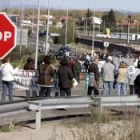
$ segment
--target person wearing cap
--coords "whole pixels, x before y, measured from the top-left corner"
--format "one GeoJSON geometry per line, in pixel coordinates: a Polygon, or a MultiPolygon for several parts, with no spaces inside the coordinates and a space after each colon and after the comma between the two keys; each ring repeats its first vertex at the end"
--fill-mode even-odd
{"type": "Polygon", "coordinates": [[[112,56],[108,56],[107,59],[106,63],[104,64],[102,69],[103,77],[103,85],[104,91],[103,89],[102,95],[104,95],[104,93],[109,92],[109,95],[113,94],[112,93],[113,86],[114,80],[115,70],[115,66],[116,65],[112,64],[113,59],[112,56]]]}

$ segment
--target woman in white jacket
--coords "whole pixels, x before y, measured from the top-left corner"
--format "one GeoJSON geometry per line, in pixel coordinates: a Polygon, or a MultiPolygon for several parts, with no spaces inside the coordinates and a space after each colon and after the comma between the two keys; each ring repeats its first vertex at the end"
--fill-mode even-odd
{"type": "Polygon", "coordinates": [[[2,94],[1,101],[4,102],[6,101],[7,88],[8,89],[9,95],[9,101],[12,101],[13,99],[13,84],[15,72],[16,72],[18,68],[14,69],[12,65],[9,63],[10,59],[10,57],[8,56],[3,59],[3,63],[0,67],[0,71],[2,75],[2,94]]]}

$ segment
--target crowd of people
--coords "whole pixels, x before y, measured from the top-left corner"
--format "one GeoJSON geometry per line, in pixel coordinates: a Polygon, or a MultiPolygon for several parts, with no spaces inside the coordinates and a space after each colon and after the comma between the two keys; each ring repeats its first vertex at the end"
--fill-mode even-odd
{"type": "MultiPolygon", "coordinates": [[[[44,56],[44,58],[42,62],[38,65],[38,69],[36,70],[38,75],[38,80],[37,82],[40,87],[40,91],[38,96],[36,93],[36,91],[32,91],[33,98],[34,97],[50,97],[52,88],[55,88],[55,96],[71,96],[71,90],[73,82],[73,78],[74,79],[79,83],[80,83],[80,77],[82,72],[86,73],[85,79],[89,78],[88,79],[88,85],[87,96],[91,96],[93,91],[93,95],[97,95],[101,94],[103,96],[107,94],[112,95],[116,89],[119,96],[128,94],[128,90],[127,85],[129,85],[129,94],[140,94],[140,61],[136,61],[138,62],[134,66],[133,72],[128,73],[130,72],[129,67],[124,61],[121,61],[118,68],[113,62],[113,58],[112,56],[108,56],[105,58],[96,54],[94,55],[88,54],[84,55],[84,53],[82,56],[78,56],[69,58],[64,58],[60,60],[60,64],[58,67],[54,67],[51,63],[50,58],[49,56],[44,56]],[[104,66],[103,64],[102,68],[100,72],[99,69],[98,64],[100,59],[104,59],[105,61],[104,66]],[[99,91],[99,87],[104,89],[100,93],[99,91]],[[100,87],[101,83],[103,83],[103,87],[100,87]]],[[[0,68],[0,71],[2,75],[2,86],[3,88],[2,92],[1,101],[4,102],[6,101],[7,90],[8,88],[9,94],[9,101],[13,101],[13,88],[14,76],[18,68],[14,69],[10,63],[10,56],[9,58],[8,56],[3,59],[3,63],[0,68]]],[[[34,65],[34,61],[32,57],[28,57],[26,65],[25,63],[23,70],[35,70],[34,65]]]]}

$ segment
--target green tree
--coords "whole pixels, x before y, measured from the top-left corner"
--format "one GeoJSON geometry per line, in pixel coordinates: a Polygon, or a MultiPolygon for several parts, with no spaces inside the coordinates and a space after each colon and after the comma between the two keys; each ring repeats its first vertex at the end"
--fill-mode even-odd
{"type": "Polygon", "coordinates": [[[108,18],[110,29],[112,27],[116,27],[116,19],[115,12],[111,9],[108,14],[108,18]]]}
{"type": "Polygon", "coordinates": [[[108,13],[104,13],[102,17],[103,22],[102,23],[102,27],[105,28],[110,28],[111,30],[115,30],[116,28],[116,19],[115,12],[111,9],[108,13]]]}
{"type": "Polygon", "coordinates": [[[88,37],[89,35],[90,27],[91,21],[92,13],[88,7],[86,14],[85,14],[88,26],[88,37]]]}
{"type": "MultiPolygon", "coordinates": [[[[67,42],[68,44],[74,41],[75,37],[75,34],[73,33],[74,29],[73,30],[74,25],[74,21],[69,19],[68,21],[68,25],[67,34],[68,35],[67,38],[67,42]]],[[[60,37],[60,43],[64,45],[65,43],[65,28],[61,28],[63,29],[59,29],[59,31],[57,32],[59,32],[61,36],[60,37]]]]}

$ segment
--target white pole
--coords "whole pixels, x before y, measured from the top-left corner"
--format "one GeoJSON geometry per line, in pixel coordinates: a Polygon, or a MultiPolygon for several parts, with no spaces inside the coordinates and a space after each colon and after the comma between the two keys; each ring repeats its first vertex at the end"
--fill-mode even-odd
{"type": "Polygon", "coordinates": [[[45,49],[45,56],[47,53],[48,47],[49,43],[48,45],[49,32],[49,28],[50,14],[50,4],[49,0],[48,1],[48,9],[47,22],[46,34],[46,38],[45,49]]]}
{"type": "Polygon", "coordinates": [[[128,35],[127,42],[129,46],[129,40],[130,28],[130,19],[128,19],[128,35]]]}
{"type": "Polygon", "coordinates": [[[38,52],[39,38],[39,27],[40,13],[40,0],[38,0],[38,12],[37,23],[37,27],[36,40],[36,47],[35,60],[35,69],[37,69],[38,61],[38,52]]]}
{"type": "Polygon", "coordinates": [[[67,38],[68,26],[68,8],[67,10],[66,20],[65,33],[65,46],[67,43],[67,38]]]}
{"type": "Polygon", "coordinates": [[[94,41],[95,29],[95,0],[94,1],[94,9],[93,22],[93,26],[92,39],[92,56],[95,48],[94,47],[94,41]]]}
{"type": "Polygon", "coordinates": [[[24,13],[24,5],[22,8],[22,15],[20,25],[20,54],[21,56],[22,46],[22,35],[23,25],[24,13]]]}

